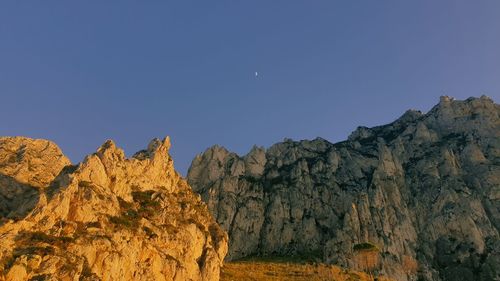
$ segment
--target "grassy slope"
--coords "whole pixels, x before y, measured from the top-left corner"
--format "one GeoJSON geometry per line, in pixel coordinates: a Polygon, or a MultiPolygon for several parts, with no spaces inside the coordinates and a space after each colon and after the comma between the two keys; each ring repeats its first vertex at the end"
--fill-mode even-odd
{"type": "MultiPolygon", "coordinates": [[[[325,280],[346,281],[369,281],[373,280],[368,274],[346,270],[336,266],[314,263],[307,263],[291,262],[280,260],[271,260],[250,260],[231,262],[226,262],[223,267],[221,273],[221,281],[321,281],[325,280]]],[[[375,280],[383,281],[390,281],[390,279],[380,277],[375,280]]]]}

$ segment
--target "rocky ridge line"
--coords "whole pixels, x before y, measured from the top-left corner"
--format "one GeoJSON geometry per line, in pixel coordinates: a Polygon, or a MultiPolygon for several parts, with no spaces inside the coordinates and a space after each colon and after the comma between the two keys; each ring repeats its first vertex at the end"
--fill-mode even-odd
{"type": "Polygon", "coordinates": [[[348,140],[333,144],[323,139],[298,141],[286,140],[267,149],[255,147],[246,155],[241,157],[219,146],[213,146],[194,159],[188,173],[188,181],[195,191],[201,194],[218,223],[229,233],[229,260],[255,255],[314,255],[326,262],[353,268],[354,245],[366,242],[375,243],[381,250],[380,272],[399,280],[500,280],[500,106],[486,96],[459,101],[442,96],[440,102],[427,113],[411,110],[391,124],[371,128],[360,127],[349,136],[348,140]],[[411,266],[418,263],[418,270],[411,266]]]}

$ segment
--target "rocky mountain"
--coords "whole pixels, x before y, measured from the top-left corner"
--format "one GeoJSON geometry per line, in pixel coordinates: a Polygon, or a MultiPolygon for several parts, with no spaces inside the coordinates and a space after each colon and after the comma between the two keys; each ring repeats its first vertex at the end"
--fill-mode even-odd
{"type": "Polygon", "coordinates": [[[49,141],[15,137],[7,137],[0,140],[0,280],[197,280],[219,280],[219,270],[227,251],[227,234],[215,223],[206,206],[174,169],[172,160],[168,152],[170,145],[169,139],[153,140],[146,149],[127,159],[122,151],[111,141],[107,141],[94,153],[88,156],[79,165],[73,166],[56,145],[49,141]]]}
{"type": "Polygon", "coordinates": [[[202,196],[216,220],[229,235],[229,260],[255,255],[316,255],[326,262],[352,267],[357,265],[354,258],[356,249],[368,243],[378,249],[381,260],[379,271],[398,280],[500,280],[500,106],[486,96],[460,101],[445,96],[426,114],[413,110],[408,111],[393,123],[372,128],[360,127],[353,132],[346,141],[333,144],[323,139],[298,141],[286,140],[267,149],[255,147],[246,155],[241,157],[219,146],[213,146],[194,159],[188,173],[188,183],[202,196]]]}

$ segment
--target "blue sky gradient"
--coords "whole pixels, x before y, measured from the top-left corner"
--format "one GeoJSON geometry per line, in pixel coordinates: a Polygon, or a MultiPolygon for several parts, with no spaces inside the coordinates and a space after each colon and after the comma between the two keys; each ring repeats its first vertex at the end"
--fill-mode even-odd
{"type": "Polygon", "coordinates": [[[75,163],[81,161],[85,155],[93,152],[107,139],[113,139],[130,155],[146,146],[150,138],[171,135],[173,145],[171,150],[178,170],[184,174],[194,156],[214,144],[220,144],[243,155],[254,144],[268,146],[285,138],[310,139],[320,136],[333,142],[343,140],[359,125],[372,126],[391,122],[409,108],[427,111],[445,94],[461,99],[486,94],[498,102],[500,95],[500,0],[454,1],[241,1],[228,1],[1,1],[0,6],[0,135],[19,135],[54,140],[75,163]]]}

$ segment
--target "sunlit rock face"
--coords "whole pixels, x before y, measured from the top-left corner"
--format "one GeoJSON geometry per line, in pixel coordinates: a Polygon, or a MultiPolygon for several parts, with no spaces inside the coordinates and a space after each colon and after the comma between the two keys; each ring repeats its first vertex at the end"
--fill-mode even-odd
{"type": "Polygon", "coordinates": [[[398,280],[494,280],[500,280],[500,106],[485,96],[459,101],[445,97],[426,114],[411,109],[392,124],[371,128],[359,127],[346,141],[334,144],[320,138],[310,141],[286,141],[273,145],[269,149],[255,148],[242,158],[216,145],[194,159],[188,174],[189,184],[200,194],[219,224],[229,233],[229,260],[252,255],[268,255],[319,254],[323,261],[353,267],[353,245],[364,242],[372,242],[381,249],[382,265],[381,272],[398,280]],[[413,267],[411,261],[418,262],[418,268],[413,267]]]}
{"type": "Polygon", "coordinates": [[[153,140],[146,149],[127,159],[122,150],[109,140],[77,166],[72,166],[56,145],[48,141],[17,138],[0,138],[0,219],[0,280],[219,280],[219,270],[227,251],[227,235],[213,220],[206,206],[174,169],[172,160],[168,153],[170,145],[169,139],[153,140]]]}

